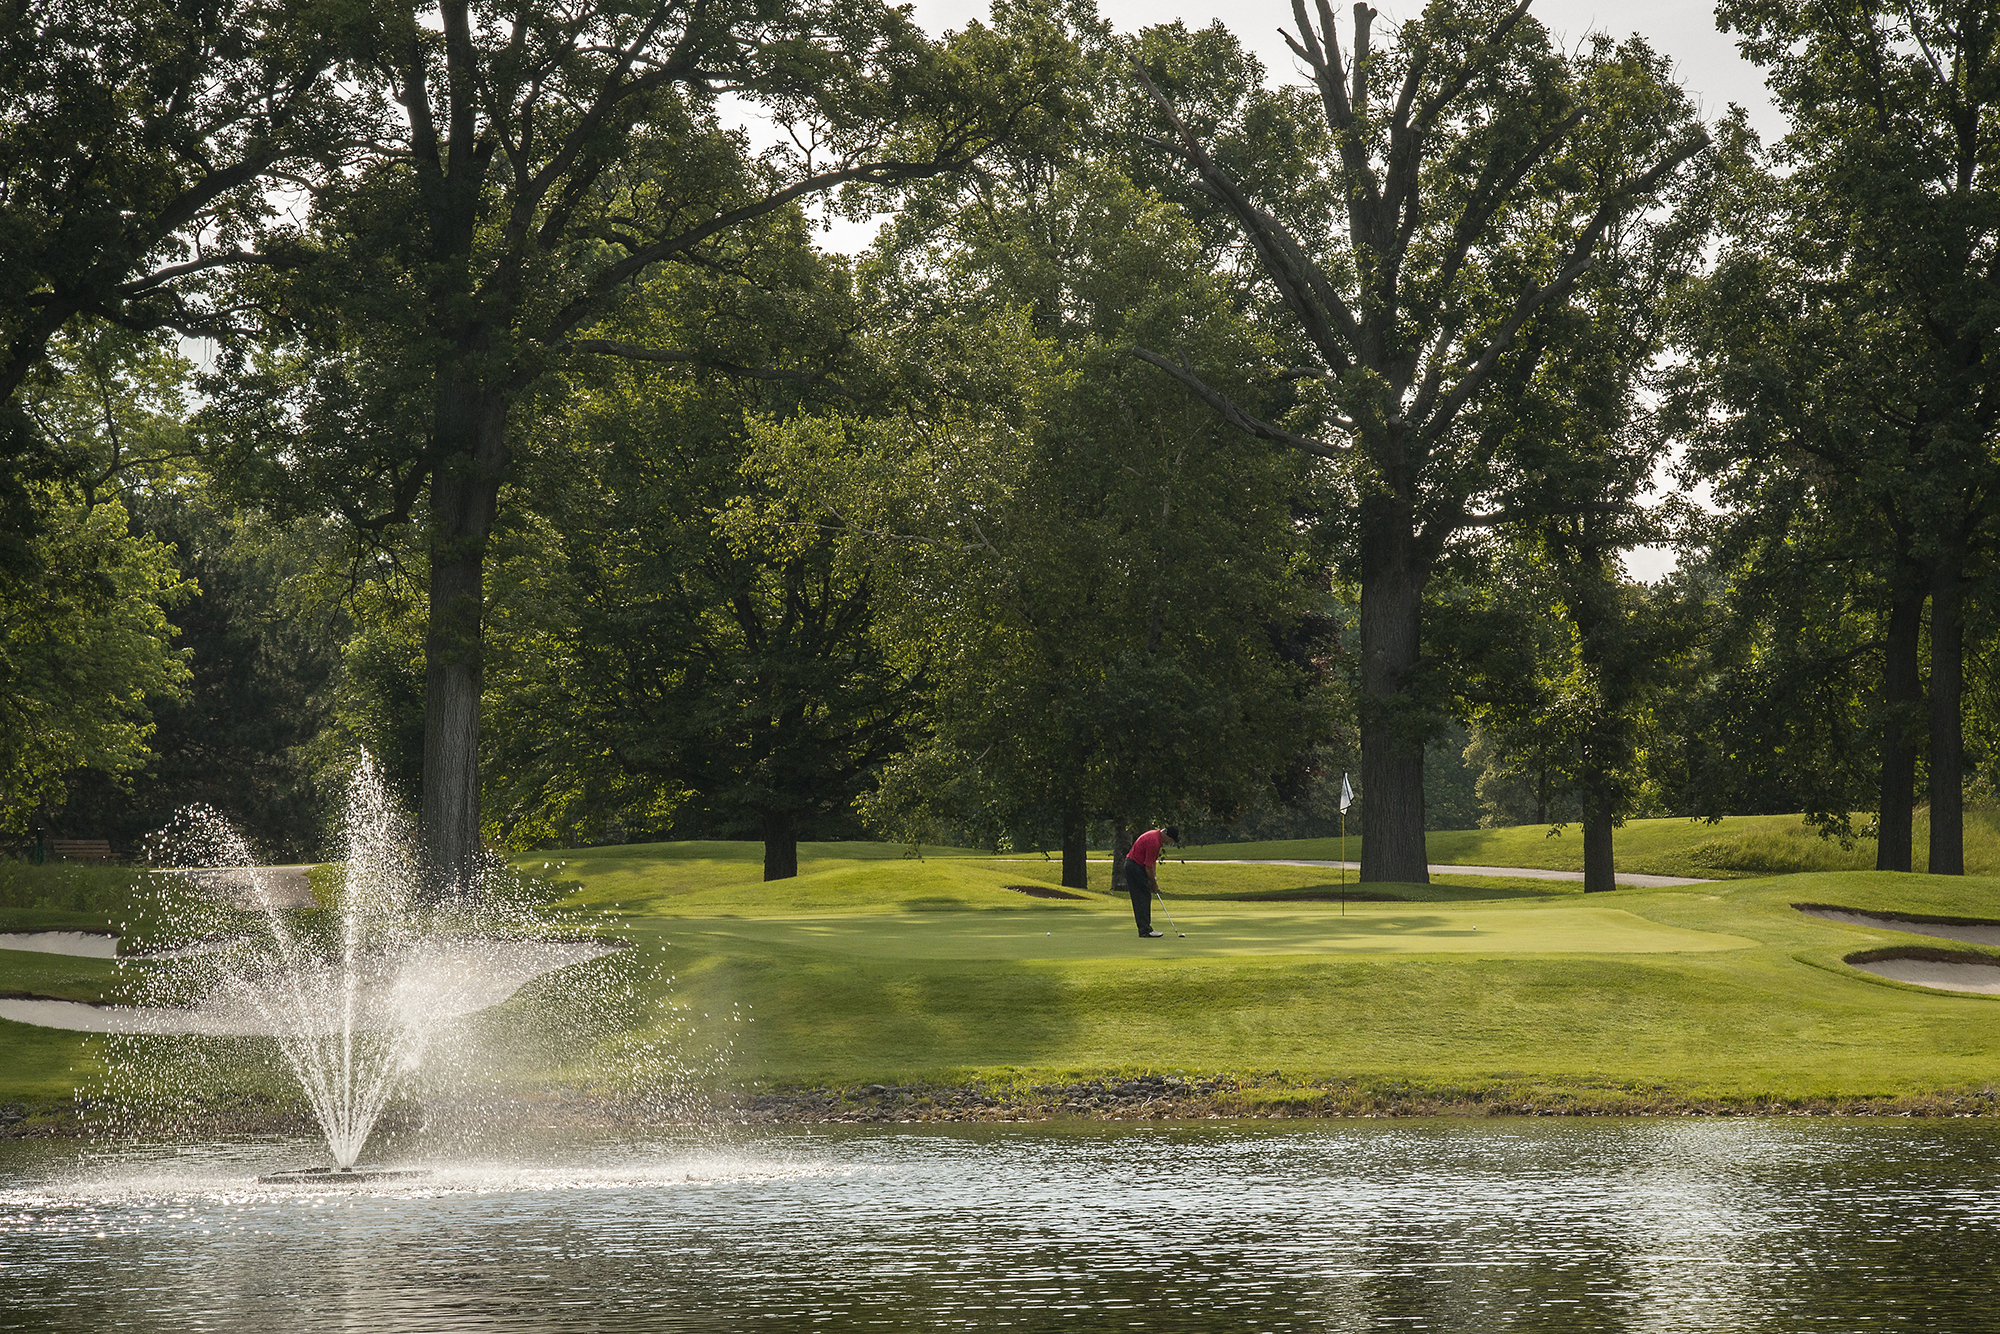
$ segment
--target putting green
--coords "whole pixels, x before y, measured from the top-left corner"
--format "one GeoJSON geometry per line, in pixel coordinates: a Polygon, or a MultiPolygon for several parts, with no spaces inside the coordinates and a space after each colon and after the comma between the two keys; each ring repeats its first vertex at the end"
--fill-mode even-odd
{"type": "Polygon", "coordinates": [[[1428,955],[1641,954],[1711,952],[1750,948],[1760,943],[1744,937],[1660,924],[1623,909],[1569,901],[1545,905],[1351,905],[1345,917],[1333,906],[1189,905],[1181,924],[1189,935],[1181,939],[1163,913],[1155,912],[1155,926],[1168,934],[1161,940],[1140,939],[1126,913],[1060,911],[964,911],[846,917],[686,918],[665,926],[674,943],[699,950],[702,937],[742,944],[809,948],[873,959],[1064,960],[1091,958],[1172,958],[1271,955],[1428,955]]]}

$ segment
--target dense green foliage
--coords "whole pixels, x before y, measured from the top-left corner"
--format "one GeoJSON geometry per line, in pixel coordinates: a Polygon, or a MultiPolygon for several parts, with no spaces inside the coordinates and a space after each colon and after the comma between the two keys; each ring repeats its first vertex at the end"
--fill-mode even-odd
{"type": "Polygon", "coordinates": [[[1780,4],[1734,0],[1718,7],[1718,21],[1742,35],[1744,52],[1766,68],[1789,129],[1765,159],[1738,138],[1727,155],[1724,246],[1685,332],[1689,358],[1680,376],[1690,468],[1715,479],[1729,515],[1721,551],[1741,575],[1735,654],[1739,687],[1718,693],[1715,731],[1726,738],[1708,757],[1718,796],[1734,780],[1791,785],[1793,802],[1840,830],[1853,809],[1877,808],[1883,869],[1910,869],[1912,815],[1921,790],[1931,805],[1929,865],[1949,872],[1958,861],[1964,780],[1964,676],[1988,627],[1995,429],[2000,413],[1992,352],[2000,326],[1990,251],[2000,233],[2000,74],[1991,39],[2000,14],[1991,4],[1780,4]],[[1773,713],[1766,700],[1809,697],[1813,707],[1773,713]]]}
{"type": "Polygon", "coordinates": [[[256,259],[249,244],[274,175],[304,170],[344,136],[346,117],[330,89],[346,16],[330,8],[225,0],[191,4],[168,0],[9,0],[0,6],[0,299],[0,579],[32,578],[51,552],[34,544],[42,534],[75,519],[50,513],[48,492],[33,484],[86,480],[99,461],[79,459],[27,412],[20,396],[79,321],[109,320],[125,328],[214,333],[232,324],[231,298],[220,279],[256,259]]]}
{"type": "Polygon", "coordinates": [[[128,535],[126,511],[115,499],[89,508],[57,497],[46,502],[50,530],[33,548],[40,568],[33,579],[10,589],[0,605],[6,633],[0,643],[0,694],[8,714],[0,726],[0,835],[19,840],[47,807],[61,805],[68,775],[85,767],[120,776],[142,765],[153,726],[147,700],[182,692],[187,678],[187,665],[171,647],[165,605],[188,592],[158,541],[128,535]]]}
{"type": "MultiPolygon", "coordinates": [[[[760,841],[771,878],[792,874],[801,841],[868,836],[1062,850],[1070,886],[1119,832],[1175,819],[1207,839],[1335,834],[1341,775],[1360,791],[1350,822],[1375,878],[1421,879],[1425,826],[1579,825],[1597,889],[1644,817],[1799,812],[1830,837],[1823,858],[1947,872],[1976,851],[2000,756],[1991,561],[2000,420],[1990,385],[1994,6],[1728,3],[1721,18],[1770,73],[1789,131],[1767,148],[1733,115],[1706,127],[1644,39],[1553,34],[1514,4],[1437,0],[1392,31],[1292,14],[1308,84],[1273,81],[1222,26],[1117,32],[1087,1],[1015,0],[938,41],[886,6],[589,4],[556,25],[549,6],[173,7],[0,5],[0,335],[8,427],[0,582],[0,838],[24,850],[32,828],[133,848],[182,804],[213,805],[274,859],[318,856],[327,784],[365,745],[424,823],[445,891],[479,850],[694,837],[760,841]],[[818,208],[890,220],[858,256],[815,247],[818,208]],[[1648,497],[1668,459],[1714,482],[1717,515],[1648,497]],[[1623,575],[1622,551],[1674,541],[1681,571],[1651,587],[1623,575]],[[770,145],[730,119],[741,101],[793,132],[770,145]],[[197,375],[162,329],[220,339],[197,375]],[[274,178],[313,187],[274,212],[274,178]]],[[[1815,862],[1787,844],[1723,869],[1815,862]]]]}
{"type": "Polygon", "coordinates": [[[1587,273],[1616,269],[1607,239],[1659,207],[1708,138],[1660,59],[1637,37],[1621,46],[1603,38],[1570,56],[1519,6],[1440,2],[1378,42],[1372,7],[1357,5],[1347,41],[1324,6],[1315,22],[1299,4],[1290,45],[1311,72],[1329,149],[1321,154],[1333,190],[1286,191],[1277,183],[1244,178],[1150,79],[1163,123],[1155,142],[1222,204],[1276,302],[1293,365],[1259,368],[1311,388],[1296,414],[1273,423],[1187,354],[1136,349],[1244,433],[1328,461],[1348,495],[1344,557],[1358,587],[1362,795],[1373,834],[1367,877],[1422,880],[1424,746],[1438,728],[1437,705],[1452,683],[1433,672],[1421,640],[1423,594],[1449,549],[1468,531],[1571,513],[1589,498],[1548,486],[1549,454],[1592,453],[1610,424],[1601,411],[1589,429],[1518,429],[1553,381],[1588,379],[1592,355],[1570,326],[1604,310],[1579,284],[1587,273]]]}
{"type": "Polygon", "coordinates": [[[426,566],[421,811],[429,894],[473,893],[480,861],[480,728],[485,666],[486,558],[497,520],[517,497],[524,461],[558,442],[523,419],[560,371],[596,354],[709,364],[702,342],[663,347],[588,336],[651,276],[730,268],[739,234],[847,183],[893,183],[964,169],[1001,133],[1026,132],[1051,111],[1048,74],[1031,46],[932,42],[900,11],[875,3],[653,0],[569,6],[447,0],[368,7],[354,27],[353,103],[367,120],[341,169],[323,173],[312,193],[306,253],[257,288],[255,336],[231,341],[211,386],[233,473],[283,509],[341,513],[362,531],[398,541],[426,566]],[[779,144],[757,152],[724,116],[740,110],[765,118],[779,131],[779,144]]]}
{"type": "Polygon", "coordinates": [[[50,529],[38,540],[36,574],[8,587],[4,744],[9,747],[6,835],[17,840],[30,824],[53,836],[104,837],[129,853],[187,803],[203,802],[221,811],[270,856],[314,855],[324,811],[313,782],[314,746],[327,722],[328,683],[348,626],[327,587],[344,538],[331,522],[280,525],[234,507],[205,474],[185,418],[189,364],[167,345],[96,324],[51,341],[46,363],[23,387],[18,404],[42,440],[69,462],[65,478],[36,484],[50,529]]]}
{"type": "MultiPolygon", "coordinates": [[[[1014,846],[1063,846],[1068,883],[1083,884],[1082,854],[1090,825],[1233,820],[1273,800],[1274,784],[1309,764],[1333,719],[1322,553],[1295,519],[1317,503],[1311,470],[1284,451],[1242,446],[1197,402],[1169,392],[1131,350],[1145,341],[1183,346],[1227,362],[1255,362],[1269,352],[1212,232],[1137,185],[1129,138],[1113,132],[1132,95],[1115,68],[1126,46],[1088,28],[1078,33],[1078,83],[1094,114],[1034,153],[1007,152],[953,193],[933,186],[862,266],[901,361],[933,360],[946,325],[1006,374],[924,405],[927,421],[885,421],[835,437],[780,442],[773,465],[813,479],[824,520],[872,550],[901,614],[896,630],[937,666],[928,737],[889,771],[871,816],[915,839],[939,823],[1014,846]]],[[[1212,57],[1181,34],[1152,33],[1139,50],[1212,57]]],[[[1225,61],[1211,94],[1241,97],[1240,69],[1225,61]]]]}
{"type": "Polygon", "coordinates": [[[619,339],[656,346],[701,343],[729,366],[789,367],[785,379],[632,359],[575,378],[556,425],[569,442],[560,464],[536,476],[537,514],[504,538],[491,712],[497,725],[488,802],[497,831],[518,846],[570,841],[579,836],[688,834],[758,838],[767,846],[775,879],[791,873],[797,840],[857,832],[853,803],[914,728],[925,678],[922,658],[877,633],[879,593],[865,560],[800,518],[809,503],[774,486],[752,466],[761,436],[868,372],[838,346],[854,306],[842,265],[812,253],[798,219],[787,216],[746,242],[732,273],[665,277],[652,283],[614,325],[619,339]]]}

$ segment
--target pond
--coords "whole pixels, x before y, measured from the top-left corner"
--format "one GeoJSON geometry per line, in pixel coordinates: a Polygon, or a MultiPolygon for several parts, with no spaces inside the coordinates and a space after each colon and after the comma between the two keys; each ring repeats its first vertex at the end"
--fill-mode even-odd
{"type": "Polygon", "coordinates": [[[17,1142],[0,1145],[0,1329],[286,1331],[988,1329],[1603,1331],[1992,1330],[2000,1286],[2000,1127],[1978,1122],[1798,1120],[1552,1120],[752,1129],[712,1137],[581,1139],[434,1158],[431,1177],[348,1190],[257,1186],[256,1174],[323,1159],[324,1148],[302,1139],[192,1145],[17,1142]]]}

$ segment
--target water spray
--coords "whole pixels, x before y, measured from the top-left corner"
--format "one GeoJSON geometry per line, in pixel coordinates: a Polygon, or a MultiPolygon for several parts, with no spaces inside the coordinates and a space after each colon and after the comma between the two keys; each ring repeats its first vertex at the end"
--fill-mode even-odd
{"type": "MultiPolygon", "coordinates": [[[[192,807],[149,843],[149,854],[186,903],[169,918],[177,939],[156,944],[140,980],[155,1005],[119,1008],[124,1033],[270,1037],[275,1042],[274,1064],[290,1073],[325,1137],[332,1165],[271,1174],[272,1184],[336,1184],[404,1178],[416,1173],[358,1165],[371,1134],[394,1101],[462,1084],[485,1073],[478,1037],[459,1020],[504,1001],[533,977],[615,952],[623,942],[554,938],[496,861],[481,894],[440,906],[422,902],[413,830],[387,797],[372,762],[362,754],[347,793],[337,864],[320,869],[309,883],[302,868],[267,868],[219,813],[192,807]],[[234,929],[214,935],[219,915],[234,929]]],[[[167,1102],[206,1062],[195,1047],[162,1047],[156,1038],[135,1035],[126,1048],[126,1088],[147,1089],[152,1106],[167,1102]]],[[[565,999],[593,1007],[589,985],[565,999]]]]}

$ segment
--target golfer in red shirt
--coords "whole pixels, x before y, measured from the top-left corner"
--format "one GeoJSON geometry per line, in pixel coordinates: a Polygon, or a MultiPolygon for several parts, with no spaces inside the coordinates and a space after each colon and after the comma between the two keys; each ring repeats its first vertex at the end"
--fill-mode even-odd
{"type": "Polygon", "coordinates": [[[1152,929],[1150,911],[1152,897],[1157,891],[1156,864],[1163,850],[1163,842],[1179,843],[1179,832],[1176,826],[1144,832],[1134,841],[1126,855],[1126,878],[1138,932],[1143,937],[1158,938],[1165,934],[1152,929]]]}

